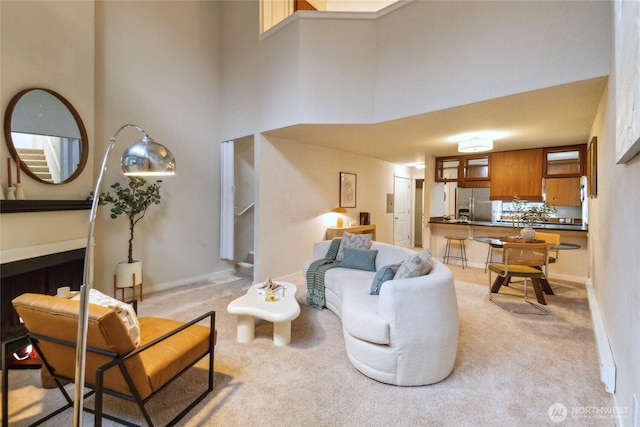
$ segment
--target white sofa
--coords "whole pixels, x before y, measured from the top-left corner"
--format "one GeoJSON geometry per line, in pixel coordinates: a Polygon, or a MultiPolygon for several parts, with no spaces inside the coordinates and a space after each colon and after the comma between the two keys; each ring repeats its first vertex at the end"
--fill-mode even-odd
{"type": "MultiPolygon", "coordinates": [[[[325,275],[325,289],[326,307],[341,318],[347,354],[352,364],[364,375],[384,383],[405,386],[411,386],[431,384],[443,380],[452,372],[456,356],[458,339],[458,317],[457,302],[452,272],[443,264],[433,258],[433,268],[427,275],[405,279],[395,279],[384,282],[378,295],[370,295],[371,285],[376,272],[337,267],[329,269],[325,275]]],[[[376,271],[386,265],[398,263],[417,253],[412,250],[380,242],[373,242],[371,248],[378,251],[375,262],[376,271]]],[[[324,258],[332,241],[324,241],[314,244],[313,252],[314,260],[324,258]]],[[[303,268],[305,275],[311,261],[306,261],[303,268]]]]}

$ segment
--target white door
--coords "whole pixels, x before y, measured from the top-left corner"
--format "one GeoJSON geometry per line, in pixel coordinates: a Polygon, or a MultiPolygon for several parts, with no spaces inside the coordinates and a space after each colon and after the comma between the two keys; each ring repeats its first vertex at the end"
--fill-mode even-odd
{"type": "Polygon", "coordinates": [[[410,235],[411,191],[410,179],[396,176],[394,180],[394,245],[405,247],[410,247],[410,235]]]}

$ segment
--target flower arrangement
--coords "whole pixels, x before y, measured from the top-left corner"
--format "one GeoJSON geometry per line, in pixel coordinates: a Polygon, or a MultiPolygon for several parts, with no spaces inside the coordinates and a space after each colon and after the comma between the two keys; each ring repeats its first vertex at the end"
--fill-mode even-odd
{"type": "Polygon", "coordinates": [[[512,236],[520,236],[521,222],[527,227],[531,228],[535,225],[547,221],[553,213],[557,211],[554,205],[548,201],[544,201],[542,205],[534,205],[527,208],[526,202],[522,201],[515,192],[512,202],[512,213],[511,217],[512,223],[512,236]]]}

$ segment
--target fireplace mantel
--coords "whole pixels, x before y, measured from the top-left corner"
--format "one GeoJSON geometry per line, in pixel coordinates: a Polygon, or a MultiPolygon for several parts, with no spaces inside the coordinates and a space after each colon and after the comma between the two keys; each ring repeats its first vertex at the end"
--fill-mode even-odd
{"type": "Polygon", "coordinates": [[[84,210],[91,209],[92,200],[3,200],[0,204],[0,214],[10,213],[33,212],[61,211],[74,210],[84,210]]]}

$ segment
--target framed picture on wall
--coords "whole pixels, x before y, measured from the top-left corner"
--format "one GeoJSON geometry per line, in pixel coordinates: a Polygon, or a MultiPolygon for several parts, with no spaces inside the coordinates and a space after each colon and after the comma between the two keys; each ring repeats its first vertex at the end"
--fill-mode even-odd
{"type": "Polygon", "coordinates": [[[368,212],[360,212],[360,225],[370,225],[370,213],[368,212]]]}
{"type": "Polygon", "coordinates": [[[340,172],[340,199],[339,206],[345,208],[356,208],[356,202],[357,178],[356,174],[350,173],[340,172]]]}
{"type": "Polygon", "coordinates": [[[588,195],[591,197],[597,197],[597,137],[594,136],[590,142],[587,149],[587,177],[588,195]]]}

